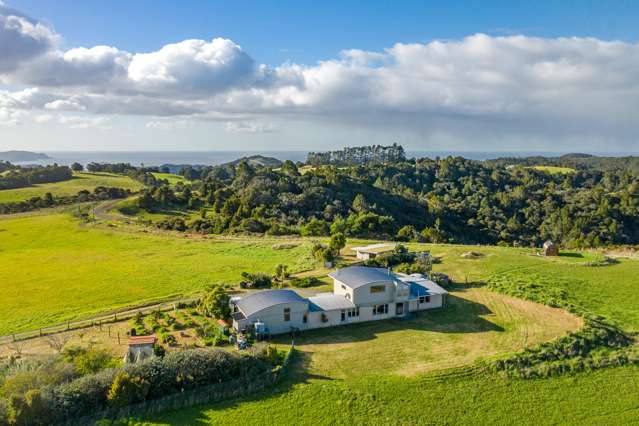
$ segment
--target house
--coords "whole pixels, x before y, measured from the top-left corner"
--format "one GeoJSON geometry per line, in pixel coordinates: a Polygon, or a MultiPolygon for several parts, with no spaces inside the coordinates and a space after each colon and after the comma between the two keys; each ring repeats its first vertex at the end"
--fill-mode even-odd
{"type": "Polygon", "coordinates": [[[233,326],[238,332],[252,330],[265,334],[278,334],[298,330],[304,330],[399,317],[406,317],[412,312],[441,307],[445,305],[446,291],[428,278],[420,274],[409,275],[391,272],[389,269],[360,266],[350,266],[328,274],[334,281],[333,292],[305,298],[294,291],[286,289],[255,292],[239,299],[234,300],[233,326]]]}
{"type": "Polygon", "coordinates": [[[151,357],[154,355],[154,347],[157,341],[156,336],[130,336],[128,344],[128,350],[125,356],[125,362],[133,363],[142,361],[151,357]]]}
{"type": "Polygon", "coordinates": [[[558,256],[559,254],[559,248],[553,241],[547,240],[543,245],[543,255],[546,256],[558,256]]]}
{"type": "Polygon", "coordinates": [[[372,259],[380,255],[390,252],[394,250],[395,246],[390,244],[374,244],[366,246],[356,247],[351,248],[356,252],[357,259],[362,260],[367,260],[372,259]]]}

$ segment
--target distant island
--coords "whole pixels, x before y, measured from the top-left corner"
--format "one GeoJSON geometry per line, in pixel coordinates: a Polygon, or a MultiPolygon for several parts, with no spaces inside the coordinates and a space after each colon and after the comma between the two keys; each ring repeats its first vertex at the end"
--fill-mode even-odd
{"type": "Polygon", "coordinates": [[[13,150],[11,151],[0,152],[0,160],[12,162],[23,162],[28,161],[47,160],[52,158],[43,153],[38,153],[27,151],[23,151],[13,150]]]}

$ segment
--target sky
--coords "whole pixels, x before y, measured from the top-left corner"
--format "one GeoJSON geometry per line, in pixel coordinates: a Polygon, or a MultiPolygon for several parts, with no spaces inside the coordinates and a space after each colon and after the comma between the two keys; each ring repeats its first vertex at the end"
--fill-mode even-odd
{"type": "Polygon", "coordinates": [[[235,1],[139,1],[0,0],[0,150],[16,149],[48,151],[239,150],[321,150],[355,145],[400,143],[408,150],[606,152],[639,152],[639,120],[635,120],[639,102],[639,2],[631,1],[394,1],[235,1]]]}

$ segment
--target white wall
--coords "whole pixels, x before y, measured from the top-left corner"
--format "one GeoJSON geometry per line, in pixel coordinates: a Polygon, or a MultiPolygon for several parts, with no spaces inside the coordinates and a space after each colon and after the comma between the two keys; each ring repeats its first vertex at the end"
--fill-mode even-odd
{"type": "Polygon", "coordinates": [[[410,302],[409,310],[412,311],[420,310],[424,310],[442,307],[443,306],[444,296],[442,295],[430,295],[430,303],[418,303],[418,300],[410,302]]]}
{"type": "Polygon", "coordinates": [[[355,305],[368,305],[388,303],[394,301],[395,295],[395,286],[393,280],[390,279],[386,282],[371,283],[357,288],[353,290],[353,296],[352,300],[355,305]],[[385,291],[380,293],[371,293],[370,288],[377,285],[385,285],[385,291]]]}
{"type": "Polygon", "coordinates": [[[254,324],[258,319],[265,324],[271,334],[277,334],[289,332],[292,327],[301,329],[305,328],[303,321],[303,315],[308,309],[308,303],[304,302],[289,302],[291,303],[280,304],[266,308],[249,316],[241,322],[248,324],[254,324]],[[290,308],[291,312],[291,317],[290,321],[284,321],[284,308],[290,308]]]}

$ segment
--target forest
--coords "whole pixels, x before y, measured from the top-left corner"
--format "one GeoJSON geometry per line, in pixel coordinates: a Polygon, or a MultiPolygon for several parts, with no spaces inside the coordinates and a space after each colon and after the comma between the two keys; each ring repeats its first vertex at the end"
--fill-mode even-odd
{"type": "Polygon", "coordinates": [[[457,156],[438,159],[416,159],[342,167],[331,165],[315,167],[302,173],[296,164],[288,160],[278,169],[250,166],[244,162],[234,165],[215,166],[198,170],[186,169],[182,172],[198,179],[190,185],[158,186],[144,190],[138,200],[139,207],[151,211],[175,207],[200,211],[194,219],[172,217],[158,224],[161,228],[210,233],[265,233],[273,235],[294,234],[321,236],[341,232],[350,237],[375,238],[442,243],[494,244],[536,247],[549,238],[570,248],[639,243],[639,173],[622,167],[600,170],[593,167],[580,168],[569,174],[553,174],[527,167],[469,160],[457,156]]]}

